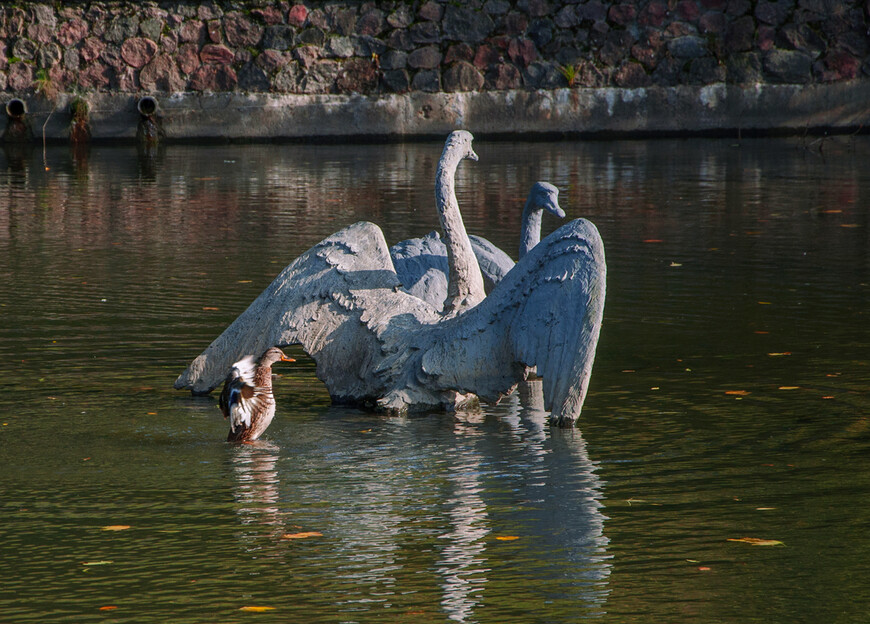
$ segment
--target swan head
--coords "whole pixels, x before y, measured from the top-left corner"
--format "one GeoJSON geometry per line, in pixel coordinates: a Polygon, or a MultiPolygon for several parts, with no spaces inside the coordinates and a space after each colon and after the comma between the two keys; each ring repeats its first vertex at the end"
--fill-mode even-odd
{"type": "Polygon", "coordinates": [[[264,352],[260,358],[258,364],[261,366],[270,366],[276,362],[280,361],[287,362],[295,362],[295,360],[286,356],[280,348],[276,347],[271,347],[264,352]]]}
{"type": "Polygon", "coordinates": [[[531,189],[528,198],[527,203],[531,208],[536,209],[545,210],[560,218],[565,218],[565,212],[560,206],[558,201],[559,189],[552,184],[540,181],[534,184],[531,189]]]}
{"type": "Polygon", "coordinates": [[[463,130],[458,130],[450,133],[445,143],[445,152],[450,152],[459,155],[460,159],[468,159],[474,161],[478,161],[478,156],[474,151],[472,146],[473,136],[470,132],[463,130]]]}

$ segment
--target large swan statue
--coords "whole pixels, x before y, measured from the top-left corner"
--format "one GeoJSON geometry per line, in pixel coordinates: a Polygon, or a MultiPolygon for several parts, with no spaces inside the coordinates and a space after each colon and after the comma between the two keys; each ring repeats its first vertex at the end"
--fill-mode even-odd
{"type": "MultiPolygon", "coordinates": [[[[399,242],[390,248],[390,255],[393,260],[396,272],[405,289],[410,293],[440,308],[446,297],[448,273],[447,250],[436,230],[421,238],[414,238],[399,242]]],[[[523,209],[519,250],[519,260],[540,241],[543,210],[547,211],[562,219],[566,215],[558,203],[558,188],[549,183],[538,181],[532,186],[523,209]]],[[[483,237],[468,235],[482,275],[486,292],[490,292],[514,266],[514,262],[507,253],[483,237]]]]}
{"type": "Polygon", "coordinates": [[[454,189],[454,175],[462,158],[476,159],[470,132],[456,131],[448,136],[436,173],[436,199],[449,265],[448,291],[443,311],[401,289],[382,231],[372,223],[358,222],[323,240],[289,264],[259,296],[177,379],[174,387],[204,394],[220,384],[233,362],[250,353],[260,353],[270,346],[299,344],[316,363],[317,372],[335,403],[369,406],[392,412],[437,408],[458,409],[471,394],[493,403],[513,389],[534,365],[542,378],[545,406],[553,425],[572,426],[579,415],[586,395],[603,314],[606,272],[603,244],[595,225],[581,218],[560,227],[526,254],[488,296],[459,211],[454,189]]]}

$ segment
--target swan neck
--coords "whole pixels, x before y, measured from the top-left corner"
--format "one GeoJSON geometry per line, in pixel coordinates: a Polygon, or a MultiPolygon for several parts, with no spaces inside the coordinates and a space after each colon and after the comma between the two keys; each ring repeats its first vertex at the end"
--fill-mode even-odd
{"type": "Polygon", "coordinates": [[[520,243],[518,256],[520,259],[529,251],[540,242],[540,238],[542,222],[542,210],[535,207],[530,199],[526,202],[522,217],[522,221],[520,243]]]}
{"type": "Polygon", "coordinates": [[[455,193],[455,174],[462,157],[446,147],[439,163],[436,175],[436,202],[447,251],[448,267],[448,291],[444,306],[444,316],[455,316],[483,300],[485,294],[482,276],[460,213],[455,193]]]}

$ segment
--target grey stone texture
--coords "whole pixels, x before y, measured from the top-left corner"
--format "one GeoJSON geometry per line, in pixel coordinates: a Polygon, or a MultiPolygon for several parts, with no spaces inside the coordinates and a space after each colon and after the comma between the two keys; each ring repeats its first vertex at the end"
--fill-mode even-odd
{"type": "Polygon", "coordinates": [[[867,78],[870,71],[870,10],[863,0],[654,0],[638,3],[621,1],[480,0],[464,3],[429,0],[379,3],[350,0],[290,0],[268,3],[257,0],[204,0],[200,5],[180,0],[141,3],[130,0],[107,0],[77,3],[22,2],[0,7],[0,67],[5,76],[4,93],[23,95],[36,89],[26,78],[38,69],[50,69],[59,92],[130,89],[216,92],[224,90],[314,93],[358,92],[367,95],[412,91],[455,90],[549,89],[569,86],[579,88],[736,84],[823,84],[867,78]],[[274,61],[298,62],[299,79],[289,80],[274,61]],[[266,50],[284,53],[265,64],[253,62],[266,50]],[[328,59],[332,64],[313,67],[328,59]]]}

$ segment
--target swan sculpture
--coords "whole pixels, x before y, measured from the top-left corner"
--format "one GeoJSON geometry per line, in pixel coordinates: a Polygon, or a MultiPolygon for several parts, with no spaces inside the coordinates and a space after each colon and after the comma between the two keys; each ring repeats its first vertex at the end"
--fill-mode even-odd
{"type": "Polygon", "coordinates": [[[272,365],[277,362],[294,362],[294,358],[289,358],[278,347],[271,347],[265,351],[256,362],[251,354],[234,363],[224,382],[224,386],[219,401],[219,407],[224,415],[230,422],[230,430],[227,438],[227,442],[247,442],[257,440],[268,427],[274,417],[276,405],[272,391],[272,365]]]}
{"type": "MultiPolygon", "coordinates": [[[[448,272],[447,249],[436,230],[423,237],[405,240],[391,247],[390,252],[398,277],[408,292],[438,307],[442,304],[446,297],[448,272]]],[[[565,213],[558,204],[558,188],[546,182],[536,182],[531,188],[523,209],[519,250],[519,260],[540,241],[543,210],[546,210],[560,218],[565,218],[565,213]]],[[[515,264],[508,254],[483,237],[468,235],[482,275],[486,292],[490,292],[515,264]]]]}
{"type": "Polygon", "coordinates": [[[230,365],[241,354],[257,352],[271,345],[300,344],[317,365],[317,372],[335,403],[365,405],[392,412],[435,408],[458,409],[472,394],[493,403],[509,392],[524,378],[528,367],[537,366],[551,423],[570,427],[579,415],[587,390],[601,324],[605,294],[606,269],[603,245],[595,225],[581,218],[562,226],[527,253],[486,298],[481,274],[462,220],[454,192],[454,176],[461,159],[476,160],[470,132],[456,131],[449,135],[436,172],[436,201],[448,255],[449,279],[444,311],[402,290],[381,229],[367,221],[354,224],[321,241],[286,267],[263,292],[177,379],[174,387],[204,394],[216,387],[230,365]]]}

